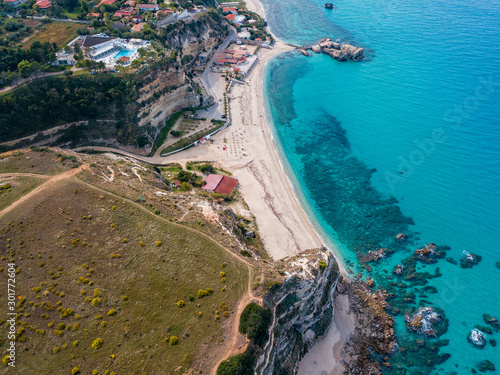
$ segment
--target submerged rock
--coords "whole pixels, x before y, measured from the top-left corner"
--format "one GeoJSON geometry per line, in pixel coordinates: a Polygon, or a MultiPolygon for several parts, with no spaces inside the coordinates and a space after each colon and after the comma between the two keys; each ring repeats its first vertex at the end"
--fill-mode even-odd
{"type": "Polygon", "coordinates": [[[394,268],[393,273],[394,274],[398,276],[401,276],[404,270],[404,266],[400,265],[398,265],[394,268]]]}
{"type": "Polygon", "coordinates": [[[494,364],[491,361],[487,360],[482,360],[476,364],[476,368],[480,371],[483,372],[492,371],[496,371],[494,364]]]}
{"type": "Polygon", "coordinates": [[[428,244],[426,244],[423,248],[415,250],[414,254],[421,258],[423,258],[427,259],[432,257],[436,254],[437,246],[436,244],[432,243],[428,244]]]}
{"type": "Polygon", "coordinates": [[[378,248],[374,251],[370,250],[364,257],[364,262],[376,262],[382,259],[385,259],[386,257],[394,252],[393,250],[385,248],[378,248]]]}
{"type": "Polygon", "coordinates": [[[489,314],[483,314],[483,318],[485,322],[491,326],[496,330],[500,330],[500,324],[496,317],[493,316],[489,314]]]}
{"type": "Polygon", "coordinates": [[[471,331],[467,337],[467,340],[474,346],[481,349],[485,346],[487,342],[486,339],[486,334],[483,332],[475,328],[471,331]]]}
{"type": "Polygon", "coordinates": [[[399,233],[396,237],[396,239],[400,242],[405,242],[407,239],[407,235],[402,233],[399,233]]]}
{"type": "Polygon", "coordinates": [[[482,259],[482,257],[478,255],[469,252],[465,250],[464,250],[462,254],[462,257],[460,261],[460,267],[463,268],[472,268],[473,266],[478,264],[482,259]]]}

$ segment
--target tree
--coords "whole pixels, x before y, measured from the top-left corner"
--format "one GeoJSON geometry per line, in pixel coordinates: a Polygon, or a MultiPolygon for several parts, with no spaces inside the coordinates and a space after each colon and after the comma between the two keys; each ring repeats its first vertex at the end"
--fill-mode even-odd
{"type": "Polygon", "coordinates": [[[185,182],[182,182],[181,185],[181,190],[184,191],[189,191],[193,188],[192,187],[189,183],[185,182]]]}
{"type": "Polygon", "coordinates": [[[104,62],[103,61],[99,61],[97,64],[97,69],[102,71],[103,70],[104,70],[106,66],[104,62]]]}
{"type": "Polygon", "coordinates": [[[67,71],[64,71],[63,75],[69,79],[69,77],[73,75],[73,71],[69,70],[65,70],[67,71]]]}
{"type": "Polygon", "coordinates": [[[31,73],[29,74],[33,77],[31,78],[34,79],[38,78],[38,74],[39,74],[41,69],[41,65],[39,62],[35,61],[34,61],[30,63],[30,69],[31,73]]]}
{"type": "Polygon", "coordinates": [[[21,60],[23,61],[19,62],[17,67],[20,75],[25,78],[31,73],[31,63],[27,60],[21,60]]]}

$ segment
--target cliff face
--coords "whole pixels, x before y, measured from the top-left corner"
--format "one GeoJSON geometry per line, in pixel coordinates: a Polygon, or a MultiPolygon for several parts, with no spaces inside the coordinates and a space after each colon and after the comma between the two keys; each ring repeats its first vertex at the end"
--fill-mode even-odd
{"type": "Polygon", "coordinates": [[[295,374],[298,362],[308,349],[315,341],[317,337],[326,333],[332,320],[333,308],[333,296],[340,273],[338,265],[334,258],[328,250],[323,248],[304,252],[298,256],[286,259],[284,264],[288,276],[280,287],[276,286],[268,293],[264,302],[265,306],[273,311],[273,320],[269,329],[269,339],[262,352],[257,359],[255,369],[258,374],[271,375],[277,374],[282,375],[295,374]],[[320,259],[324,262],[320,265],[320,259]]]}
{"type": "Polygon", "coordinates": [[[222,42],[229,33],[229,29],[227,21],[215,12],[211,11],[199,14],[196,18],[185,21],[180,21],[165,27],[166,39],[168,44],[174,49],[181,50],[183,55],[192,55],[194,59],[201,51],[209,51],[222,42]]]}

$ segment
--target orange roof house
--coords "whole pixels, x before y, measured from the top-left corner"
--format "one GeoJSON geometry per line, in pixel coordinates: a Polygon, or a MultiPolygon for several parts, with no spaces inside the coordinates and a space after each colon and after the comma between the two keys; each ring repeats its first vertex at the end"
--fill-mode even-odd
{"type": "Polygon", "coordinates": [[[239,183],[237,179],[227,176],[217,175],[213,174],[209,174],[206,179],[206,184],[202,188],[207,191],[216,193],[221,194],[231,195],[236,187],[237,187],[239,183]]]}
{"type": "Polygon", "coordinates": [[[231,21],[235,21],[235,14],[228,14],[226,17],[227,20],[231,21]]]}
{"type": "Polygon", "coordinates": [[[145,24],[144,22],[140,23],[139,23],[133,26],[131,29],[132,32],[138,32],[142,31],[143,28],[145,24]]]}
{"type": "Polygon", "coordinates": [[[52,5],[51,1],[47,0],[39,0],[34,4],[37,5],[39,9],[47,9],[51,7],[52,5]]]}
{"type": "Polygon", "coordinates": [[[101,0],[99,4],[98,3],[98,7],[104,4],[109,5],[110,5],[114,4],[115,0],[101,0]]]}

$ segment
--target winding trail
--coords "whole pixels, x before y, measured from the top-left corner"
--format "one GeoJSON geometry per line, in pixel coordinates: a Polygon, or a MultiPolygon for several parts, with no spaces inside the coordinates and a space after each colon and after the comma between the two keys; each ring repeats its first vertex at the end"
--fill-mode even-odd
{"type": "Polygon", "coordinates": [[[56,183],[69,178],[77,174],[83,170],[89,167],[83,163],[80,167],[73,169],[67,171],[57,175],[52,176],[48,176],[30,173],[12,173],[0,174],[0,177],[5,176],[14,177],[18,176],[22,177],[27,176],[31,177],[48,178],[45,182],[25,195],[21,197],[10,205],[3,209],[0,213],[0,218],[20,205],[25,202],[56,184],[56,183]]]}

